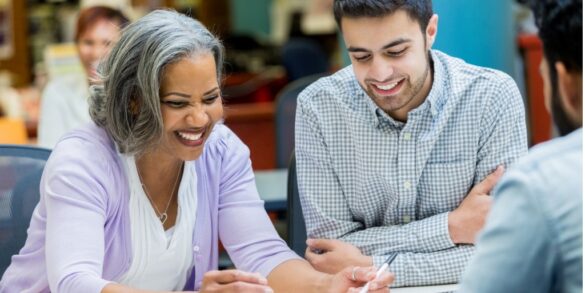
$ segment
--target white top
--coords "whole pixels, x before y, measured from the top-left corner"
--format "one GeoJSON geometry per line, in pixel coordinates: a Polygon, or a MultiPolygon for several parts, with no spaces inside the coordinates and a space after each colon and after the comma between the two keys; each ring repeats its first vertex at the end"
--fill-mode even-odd
{"type": "Polygon", "coordinates": [[[128,270],[117,282],[134,288],[148,290],[180,290],[184,288],[193,261],[191,243],[196,218],[197,198],[197,179],[193,162],[185,162],[184,169],[178,192],[178,211],[176,225],[165,232],[162,224],[144,191],[136,169],[135,160],[133,156],[122,155],[130,185],[130,197],[129,206],[132,248],[132,261],[128,270]]]}
{"type": "Polygon", "coordinates": [[[69,75],[56,77],[49,82],[45,88],[42,95],[39,115],[38,136],[38,144],[44,147],[53,148],[61,136],[73,129],[81,126],[91,121],[88,102],[89,94],[89,87],[87,77],[83,74],[79,75],[69,75]]]}

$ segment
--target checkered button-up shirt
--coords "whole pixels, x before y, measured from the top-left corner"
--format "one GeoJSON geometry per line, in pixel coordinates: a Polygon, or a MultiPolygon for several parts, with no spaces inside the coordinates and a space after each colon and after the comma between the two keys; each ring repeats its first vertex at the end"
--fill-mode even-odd
{"type": "Polygon", "coordinates": [[[525,118],[522,98],[513,80],[505,74],[495,70],[470,65],[437,51],[431,51],[434,67],[432,88],[424,103],[410,112],[406,124],[394,120],[374,104],[359,85],[350,66],[309,86],[299,97],[296,118],[296,153],[299,191],[309,237],[339,239],[357,246],[364,254],[373,256],[374,264],[379,267],[390,253],[399,253],[389,269],[396,274],[395,286],[456,283],[474,249],[471,245],[455,245],[451,240],[448,229],[448,213],[458,207],[471,188],[482,180],[500,164],[509,165],[527,151],[525,118]]]}

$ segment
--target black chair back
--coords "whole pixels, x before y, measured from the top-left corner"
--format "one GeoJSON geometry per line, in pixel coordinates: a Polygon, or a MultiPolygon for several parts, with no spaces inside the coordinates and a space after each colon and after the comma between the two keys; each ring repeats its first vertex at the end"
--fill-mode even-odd
{"type": "Polygon", "coordinates": [[[298,95],[308,86],[321,77],[325,76],[325,74],[316,74],[302,78],[291,83],[281,90],[276,99],[275,120],[276,156],[276,168],[287,168],[292,152],[294,149],[294,134],[296,107],[298,95]]]}
{"type": "Polygon", "coordinates": [[[315,74],[325,73],[330,69],[329,58],[327,54],[318,41],[309,38],[299,37],[290,38],[283,46],[282,51],[282,62],[287,74],[288,79],[292,81],[315,74]]]}
{"type": "Polygon", "coordinates": [[[27,231],[31,218],[33,212],[40,198],[40,180],[46,162],[52,150],[32,146],[14,145],[0,145],[0,275],[2,275],[11,262],[11,257],[19,252],[24,245],[27,235],[27,231]]]}
{"type": "Polygon", "coordinates": [[[301,256],[304,256],[306,248],[307,247],[305,242],[307,238],[305,223],[302,211],[298,189],[296,171],[296,161],[294,151],[291,157],[288,171],[287,194],[287,215],[288,237],[288,244],[291,249],[301,256]]]}

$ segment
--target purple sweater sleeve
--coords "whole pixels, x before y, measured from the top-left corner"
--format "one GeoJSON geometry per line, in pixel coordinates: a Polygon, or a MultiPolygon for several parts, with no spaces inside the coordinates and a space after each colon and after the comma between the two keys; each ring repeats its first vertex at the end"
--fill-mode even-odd
{"type": "Polygon", "coordinates": [[[300,258],[289,249],[283,240],[279,237],[264,208],[264,202],[259,198],[249,157],[249,149],[232,133],[223,138],[222,142],[225,149],[221,164],[221,177],[219,189],[219,236],[224,246],[238,269],[253,272],[258,272],[264,276],[268,275],[276,266],[287,260],[300,258]]]}
{"type": "Polygon", "coordinates": [[[108,160],[99,155],[89,154],[87,150],[91,149],[90,143],[83,140],[75,140],[60,148],[56,148],[46,166],[41,191],[46,201],[47,218],[46,231],[46,259],[48,282],[52,292],[94,292],[99,293],[108,282],[101,278],[102,274],[104,254],[104,227],[106,219],[106,212],[108,188],[106,178],[109,173],[108,160]]]}

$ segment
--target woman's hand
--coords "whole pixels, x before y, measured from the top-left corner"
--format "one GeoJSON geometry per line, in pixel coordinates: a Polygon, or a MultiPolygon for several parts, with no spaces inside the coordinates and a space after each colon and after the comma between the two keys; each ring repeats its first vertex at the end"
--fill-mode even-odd
{"type": "Polygon", "coordinates": [[[381,273],[377,279],[376,276],[376,267],[347,267],[340,272],[334,275],[332,281],[331,292],[345,292],[358,293],[367,282],[370,282],[369,288],[368,292],[375,292],[380,293],[385,292],[389,292],[388,286],[394,281],[394,275],[388,271],[381,273]]]}
{"type": "Polygon", "coordinates": [[[219,271],[210,271],[204,274],[202,284],[199,293],[214,292],[247,292],[270,293],[274,291],[268,286],[267,279],[257,273],[250,273],[237,270],[225,270],[219,271]]]}

